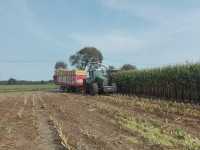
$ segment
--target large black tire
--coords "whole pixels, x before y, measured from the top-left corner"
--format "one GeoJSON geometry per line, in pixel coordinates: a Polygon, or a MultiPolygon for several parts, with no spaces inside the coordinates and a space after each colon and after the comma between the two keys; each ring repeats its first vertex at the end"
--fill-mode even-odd
{"type": "Polygon", "coordinates": [[[114,89],[113,94],[116,93],[117,93],[118,89],[117,91],[117,84],[116,83],[112,83],[112,85],[114,89]]]}
{"type": "Polygon", "coordinates": [[[92,83],[91,87],[90,94],[94,96],[95,95],[99,94],[99,90],[98,85],[97,83],[92,83]]]}
{"type": "Polygon", "coordinates": [[[89,86],[86,82],[86,80],[84,80],[83,83],[83,94],[87,94],[85,95],[89,94],[89,89],[90,91],[89,86]]]}

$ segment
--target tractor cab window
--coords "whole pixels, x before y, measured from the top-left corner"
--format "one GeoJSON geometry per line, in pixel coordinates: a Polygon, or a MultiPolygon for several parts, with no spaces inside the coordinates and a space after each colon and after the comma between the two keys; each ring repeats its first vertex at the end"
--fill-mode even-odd
{"type": "Polygon", "coordinates": [[[106,71],[102,69],[101,71],[104,76],[106,75],[106,71]]]}
{"type": "Polygon", "coordinates": [[[89,75],[92,79],[94,76],[94,71],[89,71],[89,75]]]}
{"type": "Polygon", "coordinates": [[[106,76],[107,74],[107,70],[103,67],[101,67],[100,70],[102,74],[102,75],[106,76]]]}

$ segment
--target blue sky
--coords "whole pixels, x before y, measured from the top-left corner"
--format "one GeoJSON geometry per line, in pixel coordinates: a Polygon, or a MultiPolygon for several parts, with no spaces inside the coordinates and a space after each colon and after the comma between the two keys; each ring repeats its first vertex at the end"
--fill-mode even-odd
{"type": "Polygon", "coordinates": [[[170,64],[183,63],[187,61],[192,62],[199,62],[200,58],[200,0],[118,0],[27,0],[0,0],[0,69],[0,80],[6,80],[11,77],[28,80],[48,80],[52,78],[54,64],[58,60],[62,60],[67,61],[69,57],[77,51],[86,46],[94,46],[101,50],[105,58],[105,63],[117,66],[126,63],[130,63],[135,65],[139,68],[145,68],[161,66],[170,64]]]}

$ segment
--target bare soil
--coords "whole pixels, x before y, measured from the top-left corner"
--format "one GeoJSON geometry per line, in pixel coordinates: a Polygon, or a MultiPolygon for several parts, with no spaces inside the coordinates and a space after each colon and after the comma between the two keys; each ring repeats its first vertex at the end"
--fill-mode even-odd
{"type": "Polygon", "coordinates": [[[200,143],[200,107],[191,105],[184,104],[168,103],[160,101],[142,99],[115,95],[111,96],[87,96],[75,94],[46,92],[27,92],[25,93],[18,93],[0,94],[0,149],[3,150],[74,150],[162,150],[173,149],[198,150],[200,143]]]}

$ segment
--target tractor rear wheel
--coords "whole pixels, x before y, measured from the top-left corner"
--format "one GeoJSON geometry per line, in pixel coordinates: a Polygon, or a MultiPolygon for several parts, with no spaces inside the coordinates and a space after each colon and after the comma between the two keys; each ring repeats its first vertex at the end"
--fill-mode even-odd
{"type": "Polygon", "coordinates": [[[91,95],[95,95],[99,93],[98,83],[97,85],[97,83],[93,83],[91,86],[91,90],[90,91],[91,95]]]}

